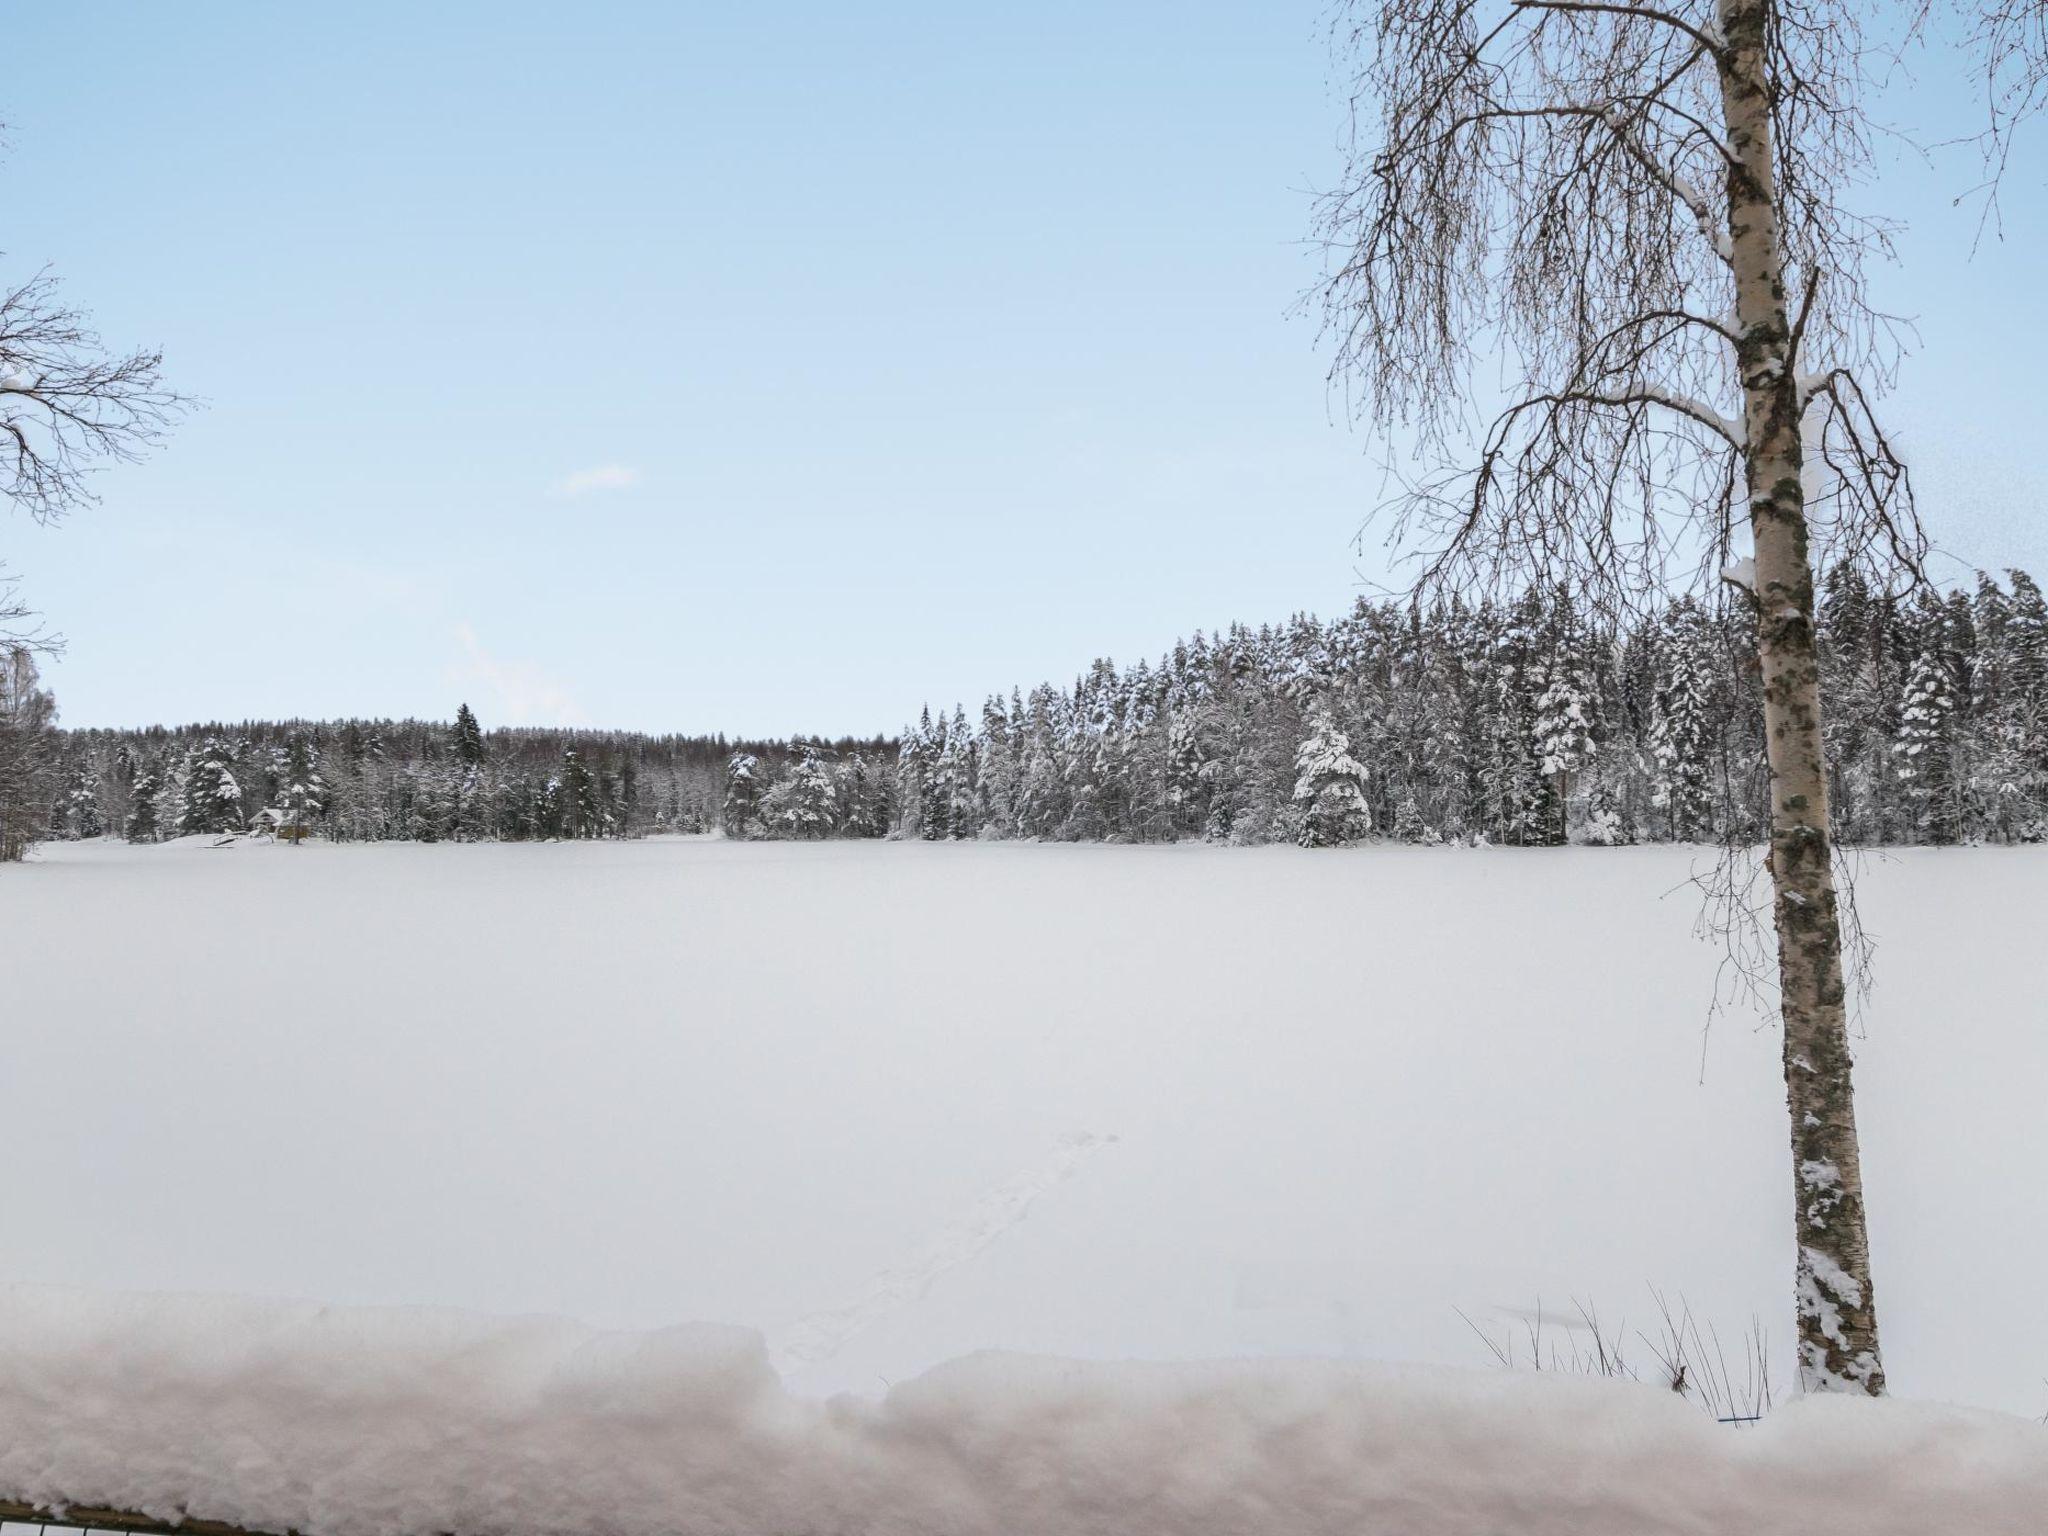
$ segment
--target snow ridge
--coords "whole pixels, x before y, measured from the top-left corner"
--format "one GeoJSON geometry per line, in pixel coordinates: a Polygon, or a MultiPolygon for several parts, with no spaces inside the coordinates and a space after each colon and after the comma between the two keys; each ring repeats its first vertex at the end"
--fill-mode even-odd
{"type": "Polygon", "coordinates": [[[1729,1530],[1752,1536],[1921,1536],[1932,1530],[2020,1536],[2048,1505],[2048,1430],[2018,1418],[1888,1401],[1809,1397],[1749,1430],[1720,1427],[1658,1387],[1548,1375],[1306,1361],[1171,1364],[1091,1363],[990,1353],[957,1360],[892,1389],[882,1400],[796,1398],[777,1380],[758,1335],[701,1323],[644,1334],[605,1333],[546,1318],[494,1319],[435,1309],[351,1309],[217,1297],[115,1296],[16,1286],[0,1292],[0,1496],[216,1519],[311,1536],[589,1536],[926,1536],[1037,1532],[1074,1536],[1349,1536],[1395,1531],[1412,1536],[1658,1536],[1729,1530]]]}

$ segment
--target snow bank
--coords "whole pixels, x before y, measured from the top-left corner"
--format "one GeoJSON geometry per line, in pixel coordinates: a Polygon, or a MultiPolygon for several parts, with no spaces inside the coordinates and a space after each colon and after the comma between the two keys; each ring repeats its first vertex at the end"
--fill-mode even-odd
{"type": "Polygon", "coordinates": [[[1402,1536],[1627,1536],[1724,1531],[1872,1536],[2038,1531],[2048,1500],[2048,1430],[2016,1418],[1898,1403],[1805,1400],[1751,1430],[1721,1427],[1654,1387],[1560,1377],[1294,1361],[1139,1366],[984,1353],[941,1366],[872,1400],[808,1400],[785,1391],[755,1333],[702,1323],[638,1335],[432,1309],[351,1309],[227,1298],[120,1296],[19,1286],[0,1290],[0,1495],[206,1517],[312,1536],[568,1536],[792,1536],[796,1533],[1041,1533],[1045,1536],[1191,1536],[1398,1533],[1402,1536]]]}

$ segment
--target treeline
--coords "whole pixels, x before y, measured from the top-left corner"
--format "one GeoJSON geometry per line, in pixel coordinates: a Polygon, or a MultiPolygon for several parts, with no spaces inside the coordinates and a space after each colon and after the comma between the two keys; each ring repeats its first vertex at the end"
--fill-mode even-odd
{"type": "MultiPolygon", "coordinates": [[[[1176,644],[1157,664],[1099,661],[1070,687],[1043,686],[987,699],[978,717],[928,713],[901,738],[894,828],[911,836],[1329,843],[1375,834],[1401,840],[1540,844],[1660,840],[1755,842],[1767,837],[1767,779],[1751,598],[1735,586],[1716,609],[1685,598],[1632,623],[1604,623],[1556,592],[1531,591],[1514,603],[1360,604],[1333,624],[1307,616],[1255,631],[1241,626],[1176,644]]],[[[1973,592],[1884,594],[1846,565],[1824,579],[1819,624],[1835,824],[1844,842],[2033,841],[2048,836],[2048,610],[2029,576],[1979,577],[1973,592]]]]}
{"type": "MultiPolygon", "coordinates": [[[[1194,635],[1151,664],[1099,661],[1073,683],[990,697],[977,715],[928,711],[897,739],[767,742],[548,728],[482,730],[465,704],[454,721],[253,722],[132,730],[61,731],[25,653],[0,668],[0,857],[16,857],[34,839],[118,835],[141,841],[260,828],[347,840],[569,839],[722,829],[732,837],[878,837],[1341,843],[1365,837],[1521,845],[1650,841],[1757,842],[1767,835],[1767,785],[1754,628],[1743,592],[1713,608],[1686,597],[1631,622],[1605,622],[1557,592],[1531,591],[1512,603],[1359,603],[1347,617],[1194,635]]],[[[1850,843],[2012,842],[2048,839],[2048,605],[2025,572],[1978,579],[1972,592],[1886,594],[1845,565],[1826,576],[1818,611],[1837,835],[1850,843]]]]}
{"type": "MultiPolygon", "coordinates": [[[[465,703],[452,724],[416,721],[252,722],[131,730],[55,730],[46,692],[39,715],[41,751],[17,754],[41,759],[17,799],[28,811],[15,817],[45,839],[117,835],[140,842],[259,829],[353,841],[533,840],[631,837],[660,832],[703,832],[719,825],[730,759],[740,752],[774,775],[804,749],[801,743],[735,743],[724,738],[527,727],[484,731],[465,703]]],[[[812,743],[837,764],[891,760],[893,741],[812,743]]],[[[0,724],[0,755],[10,737],[0,724]]]]}

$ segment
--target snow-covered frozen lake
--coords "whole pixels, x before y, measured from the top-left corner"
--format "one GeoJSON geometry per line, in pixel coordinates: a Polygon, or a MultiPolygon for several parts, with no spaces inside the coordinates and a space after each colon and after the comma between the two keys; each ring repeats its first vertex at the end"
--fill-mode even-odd
{"type": "MultiPolygon", "coordinates": [[[[628,844],[341,847],[56,845],[0,875],[0,1072],[7,1084],[0,1279],[557,1313],[618,1328],[707,1319],[763,1328],[800,1391],[869,1390],[983,1346],[1097,1358],[1304,1354],[1484,1364],[1460,1311],[1492,1327],[1581,1299],[1648,1327],[1655,1285],[1734,1336],[1760,1314],[1788,1382],[1789,1190],[1776,1034],[1738,1012],[1701,1038],[1718,955],[1694,938],[1696,850],[1251,849],[654,841],[628,844]]],[[[2048,850],[1915,850],[1869,861],[1861,902],[1882,947],[1858,1081],[1881,1313],[1895,1391],[2038,1414],[2048,1406],[2048,1184],[2038,1174],[2048,1139],[2048,850]]]]}

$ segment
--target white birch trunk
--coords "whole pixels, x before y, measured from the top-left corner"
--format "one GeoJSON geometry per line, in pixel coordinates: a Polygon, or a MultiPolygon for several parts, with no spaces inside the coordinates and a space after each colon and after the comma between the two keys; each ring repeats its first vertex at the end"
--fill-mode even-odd
{"type": "Polygon", "coordinates": [[[1805,1391],[1884,1392],[1871,1276],[1847,1034],[1840,926],[1834,880],[1815,643],[1815,599],[1802,480],[1803,445],[1775,197],[1776,178],[1766,40],[1769,0],[1720,0],[1720,23],[1726,42],[1718,61],[1729,144],[1735,158],[1727,179],[1728,225],[1737,292],[1738,358],[1744,399],[1746,454],[1771,798],[1771,850],[1798,1244],[1796,1283],[1800,1374],[1805,1391]]]}

